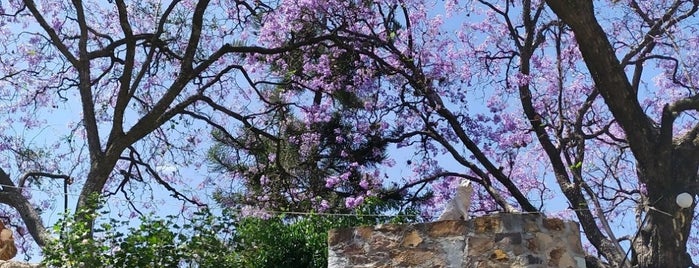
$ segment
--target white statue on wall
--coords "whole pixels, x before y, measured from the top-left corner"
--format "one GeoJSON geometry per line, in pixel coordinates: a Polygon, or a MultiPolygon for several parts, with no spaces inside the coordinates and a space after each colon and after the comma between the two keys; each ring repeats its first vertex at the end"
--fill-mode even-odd
{"type": "Polygon", "coordinates": [[[456,193],[453,199],[449,200],[446,205],[445,209],[438,219],[438,221],[449,220],[469,220],[469,210],[471,202],[471,198],[473,191],[473,187],[470,180],[463,179],[460,184],[456,189],[456,193]]]}

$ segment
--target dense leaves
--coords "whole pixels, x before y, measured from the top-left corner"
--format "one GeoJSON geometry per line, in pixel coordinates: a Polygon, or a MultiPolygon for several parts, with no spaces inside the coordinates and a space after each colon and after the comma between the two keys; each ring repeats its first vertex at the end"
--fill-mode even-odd
{"type": "MultiPolygon", "coordinates": [[[[399,223],[414,221],[417,216],[414,210],[409,214],[403,213],[392,217],[376,216],[390,208],[395,208],[395,204],[373,200],[360,207],[355,215],[279,215],[266,219],[246,217],[224,211],[223,216],[216,216],[207,210],[195,212],[182,225],[183,217],[173,217],[160,218],[153,216],[141,217],[137,226],[125,221],[113,219],[101,224],[94,230],[95,236],[88,238],[84,235],[91,230],[70,216],[54,227],[54,232],[62,238],[45,247],[43,264],[55,267],[317,267],[327,267],[327,231],[333,228],[358,226],[390,222],[399,223]]],[[[106,211],[100,210],[104,217],[110,217],[106,211]]]]}
{"type": "MultiPolygon", "coordinates": [[[[55,267],[175,267],[197,265],[201,267],[222,267],[221,265],[234,264],[237,257],[232,248],[234,225],[230,218],[216,217],[205,211],[195,213],[187,224],[181,225],[177,217],[168,217],[164,219],[160,219],[153,217],[141,217],[138,226],[129,225],[129,222],[112,219],[96,228],[94,237],[86,237],[85,233],[90,232],[85,225],[71,217],[65,220],[60,224],[55,226],[54,230],[61,238],[47,246],[44,252],[43,264],[55,267]]],[[[226,267],[239,267],[234,265],[226,267]]]]}
{"type": "Polygon", "coordinates": [[[253,218],[247,218],[237,223],[236,250],[242,267],[327,267],[327,231],[334,228],[351,227],[366,225],[373,225],[383,223],[399,223],[414,222],[418,216],[414,210],[391,217],[377,216],[386,212],[388,207],[395,207],[383,202],[371,199],[359,208],[355,216],[345,215],[327,215],[321,214],[317,215],[295,216],[289,219],[288,215],[281,215],[267,219],[253,218]]]}

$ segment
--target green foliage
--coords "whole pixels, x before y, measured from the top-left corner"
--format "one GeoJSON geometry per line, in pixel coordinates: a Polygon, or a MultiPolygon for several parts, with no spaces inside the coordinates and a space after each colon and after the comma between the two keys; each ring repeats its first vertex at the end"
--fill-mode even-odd
{"type": "MultiPolygon", "coordinates": [[[[177,217],[141,217],[139,226],[130,226],[128,221],[119,221],[111,219],[94,230],[94,236],[89,236],[90,231],[84,221],[76,221],[76,216],[67,217],[64,221],[55,225],[53,230],[60,238],[47,246],[44,250],[43,264],[50,267],[316,267],[327,267],[327,233],[330,229],[390,222],[408,222],[416,220],[416,210],[393,217],[375,216],[379,213],[397,209],[398,203],[382,201],[371,197],[366,203],[357,210],[356,215],[279,215],[270,219],[248,218],[236,218],[233,213],[225,212],[218,217],[207,211],[196,212],[185,224],[180,224],[177,217]]],[[[77,214],[84,217],[108,216],[106,212],[91,215],[77,214]]]]}
{"type": "Polygon", "coordinates": [[[234,263],[235,255],[231,247],[232,229],[227,227],[231,219],[226,217],[216,217],[207,211],[195,213],[189,224],[179,225],[176,217],[167,217],[163,219],[152,217],[141,217],[139,226],[129,228],[129,222],[111,219],[93,230],[94,236],[89,236],[90,231],[84,221],[77,221],[75,216],[68,217],[61,223],[56,224],[53,229],[60,237],[44,249],[43,265],[54,267],[225,267],[229,263],[234,263]]]}
{"type": "Polygon", "coordinates": [[[246,218],[236,223],[236,251],[238,258],[236,263],[243,267],[327,267],[327,234],[330,229],[366,225],[372,225],[389,222],[396,223],[412,222],[416,220],[418,215],[416,210],[390,217],[376,216],[381,212],[385,213],[387,209],[395,209],[397,204],[372,198],[357,210],[356,216],[342,215],[305,215],[301,217],[291,217],[294,215],[281,215],[270,219],[246,218]]]}
{"type": "Polygon", "coordinates": [[[334,226],[331,220],[317,216],[310,216],[289,224],[281,217],[277,217],[269,219],[246,218],[238,223],[236,250],[239,254],[238,264],[242,267],[325,267],[327,261],[326,232],[334,226]]]}

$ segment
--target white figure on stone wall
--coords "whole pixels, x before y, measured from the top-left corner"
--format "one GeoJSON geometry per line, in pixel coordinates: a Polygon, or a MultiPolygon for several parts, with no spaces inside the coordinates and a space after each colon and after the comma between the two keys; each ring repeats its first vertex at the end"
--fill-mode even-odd
{"type": "Polygon", "coordinates": [[[469,210],[471,202],[471,198],[473,191],[473,187],[470,180],[463,179],[457,188],[454,198],[447,202],[445,209],[438,219],[438,221],[449,220],[469,220],[469,210]]]}

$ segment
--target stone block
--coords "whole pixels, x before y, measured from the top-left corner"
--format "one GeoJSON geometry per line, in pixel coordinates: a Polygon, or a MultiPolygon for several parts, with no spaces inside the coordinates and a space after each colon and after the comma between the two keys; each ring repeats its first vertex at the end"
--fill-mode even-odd
{"type": "Polygon", "coordinates": [[[579,267],[577,261],[573,258],[569,252],[562,252],[560,259],[559,257],[558,267],[573,268],[577,268],[579,267]]]}
{"type": "Polygon", "coordinates": [[[502,226],[502,232],[506,232],[515,233],[515,232],[520,233],[524,231],[527,223],[532,222],[536,223],[536,219],[540,217],[535,214],[517,214],[503,213],[501,214],[496,214],[501,218],[502,226]]]}
{"type": "Polygon", "coordinates": [[[561,219],[551,218],[544,218],[543,220],[543,224],[545,228],[553,231],[560,231],[565,229],[565,225],[563,221],[561,219]]]}
{"type": "Polygon", "coordinates": [[[460,239],[444,239],[438,240],[439,246],[445,257],[445,261],[453,267],[463,267],[464,259],[466,255],[466,251],[467,249],[465,241],[463,237],[460,239]]]}
{"type": "Polygon", "coordinates": [[[560,260],[564,253],[564,250],[560,248],[554,248],[549,252],[548,265],[554,267],[560,267],[559,264],[560,264],[560,260]]]}
{"type": "Polygon", "coordinates": [[[540,265],[544,263],[544,260],[537,256],[530,254],[529,254],[525,256],[526,260],[526,265],[540,265]]]}
{"type": "Polygon", "coordinates": [[[367,240],[371,238],[373,234],[375,228],[367,226],[363,226],[361,227],[356,228],[354,235],[361,238],[363,240],[367,240]]]}
{"type": "Polygon", "coordinates": [[[554,242],[552,236],[546,233],[541,232],[535,234],[537,245],[541,248],[549,248],[554,242]]]}
{"type": "Polygon", "coordinates": [[[450,220],[448,221],[441,221],[430,223],[426,225],[427,232],[429,236],[434,238],[455,236],[459,236],[463,237],[467,230],[466,221],[460,221],[450,220]]]}
{"type": "Polygon", "coordinates": [[[333,229],[328,232],[328,243],[329,247],[333,247],[341,243],[345,243],[352,240],[354,235],[354,229],[352,228],[340,228],[336,229],[333,229]]]}
{"type": "Polygon", "coordinates": [[[526,245],[527,249],[534,253],[538,253],[540,250],[537,240],[537,239],[534,238],[530,238],[526,240],[526,245]]]}
{"type": "Polygon", "coordinates": [[[399,246],[401,239],[397,237],[381,235],[380,234],[371,238],[371,240],[365,240],[371,250],[371,251],[389,249],[396,248],[399,246]]]}
{"type": "Polygon", "coordinates": [[[416,247],[421,244],[423,240],[419,233],[416,231],[411,231],[404,237],[402,243],[401,242],[401,247],[408,248],[412,248],[416,247]]]}
{"type": "Polygon", "coordinates": [[[572,233],[568,234],[566,238],[564,239],[567,243],[568,247],[568,249],[575,253],[584,254],[584,250],[581,243],[580,239],[579,232],[575,232],[577,233],[572,233]]]}
{"type": "Polygon", "coordinates": [[[490,254],[490,259],[499,262],[505,262],[509,260],[510,258],[510,256],[508,256],[508,253],[501,249],[495,249],[491,255],[490,254]]]}
{"type": "Polygon", "coordinates": [[[494,241],[497,243],[502,244],[521,245],[522,243],[522,234],[520,233],[495,233],[494,236],[494,241]]]}
{"type": "Polygon", "coordinates": [[[501,228],[500,223],[501,223],[499,218],[492,217],[488,216],[489,217],[482,217],[473,219],[473,227],[475,232],[478,233],[484,233],[488,232],[491,233],[500,232],[501,228]]]}
{"type": "Polygon", "coordinates": [[[397,252],[392,257],[392,264],[396,267],[447,267],[442,257],[428,250],[423,250],[408,249],[397,252]]]}
{"type": "Polygon", "coordinates": [[[467,242],[468,244],[468,249],[467,256],[480,256],[484,255],[489,252],[494,248],[495,244],[492,238],[482,237],[470,237],[467,242]]]}

